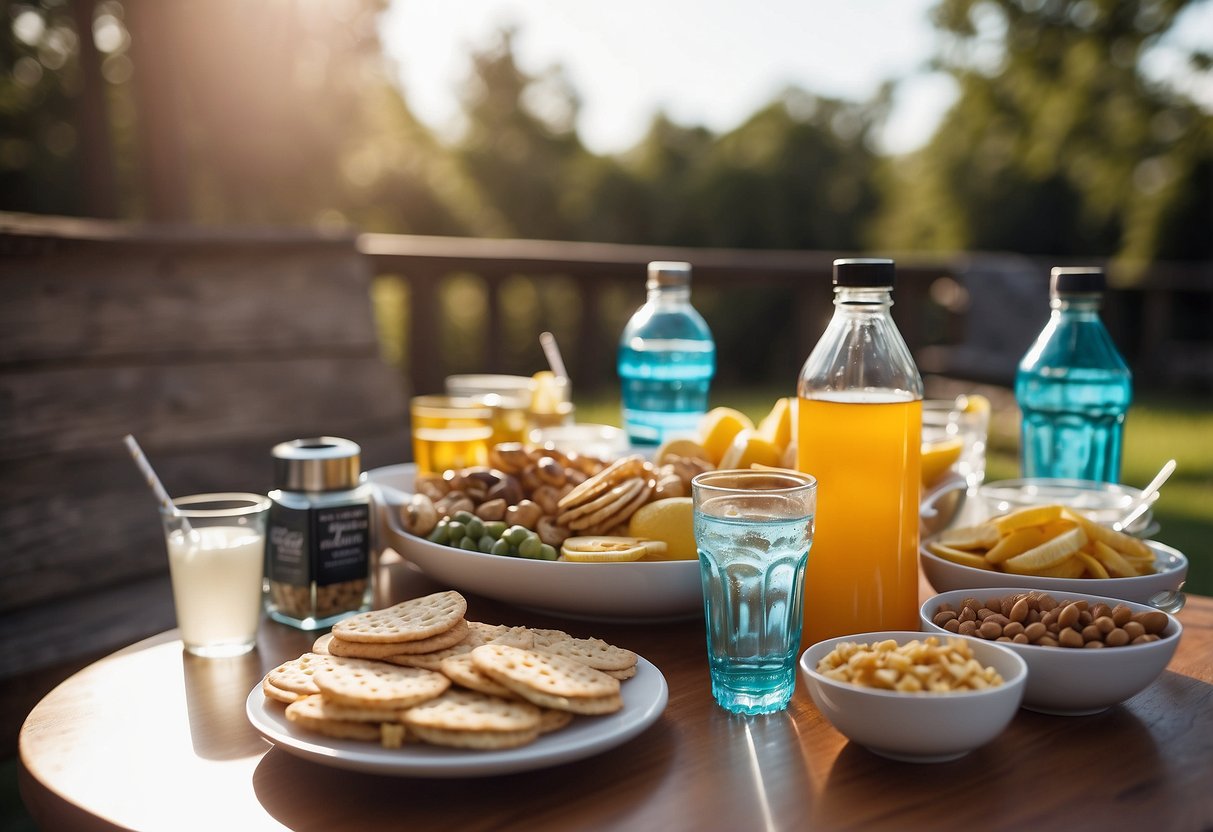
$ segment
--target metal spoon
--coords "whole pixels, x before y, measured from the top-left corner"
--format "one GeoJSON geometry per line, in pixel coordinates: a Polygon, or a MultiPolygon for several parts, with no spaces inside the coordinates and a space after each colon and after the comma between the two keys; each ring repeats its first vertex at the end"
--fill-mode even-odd
{"type": "MultiPolygon", "coordinates": [[[[1168,613],[1172,614],[1176,614],[1182,610],[1186,604],[1186,594],[1178,589],[1176,590],[1168,590],[1159,592],[1149,598],[1147,602],[1149,605],[1168,613]]],[[[1182,590],[1183,583],[1180,587],[1182,590]]]]}
{"type": "Polygon", "coordinates": [[[1132,507],[1122,519],[1113,524],[1112,528],[1116,531],[1123,531],[1131,526],[1149,507],[1154,494],[1158,491],[1175,470],[1177,462],[1173,459],[1169,459],[1162,467],[1156,476],[1143,490],[1132,507]]]}

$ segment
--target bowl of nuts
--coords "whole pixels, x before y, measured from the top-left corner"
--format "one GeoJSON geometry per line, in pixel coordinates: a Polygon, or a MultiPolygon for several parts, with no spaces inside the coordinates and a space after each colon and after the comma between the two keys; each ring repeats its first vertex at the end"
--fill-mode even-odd
{"type": "MultiPolygon", "coordinates": [[[[702,593],[697,560],[653,560],[644,556],[643,546],[610,543],[625,540],[618,529],[645,500],[658,498],[658,468],[636,457],[610,462],[553,457],[551,449],[534,450],[533,457],[511,459],[512,446],[494,447],[495,463],[512,468],[489,467],[419,476],[412,463],[369,470],[367,479],[373,484],[380,548],[391,548],[431,578],[455,588],[511,604],[569,618],[640,622],[702,617],[702,593]],[[604,549],[616,544],[637,558],[624,563],[604,554],[601,562],[572,562],[559,553],[573,540],[591,540],[604,549]],[[556,485],[558,464],[566,480],[556,485]],[[569,464],[570,460],[585,466],[587,473],[569,464]],[[547,479],[539,478],[540,461],[547,479]]],[[[672,476],[661,493],[670,494],[676,488],[672,476]]]]}
{"type": "Polygon", "coordinates": [[[924,603],[919,614],[924,632],[943,636],[955,634],[980,642],[992,641],[1016,652],[1029,666],[1023,704],[1024,708],[1049,714],[1080,715],[1099,713],[1142,692],[1162,673],[1178,646],[1183,627],[1175,617],[1148,605],[1082,593],[1025,591],[1020,588],[994,587],[976,594],[971,590],[960,590],[938,594],[924,603]]]}
{"type": "Polygon", "coordinates": [[[938,636],[900,631],[857,634],[829,639],[812,645],[800,657],[800,671],[813,701],[826,719],[844,736],[881,756],[905,762],[942,762],[956,759],[993,740],[1009,723],[1020,706],[1028,673],[1024,660],[1003,644],[963,638],[946,633],[938,636]]]}

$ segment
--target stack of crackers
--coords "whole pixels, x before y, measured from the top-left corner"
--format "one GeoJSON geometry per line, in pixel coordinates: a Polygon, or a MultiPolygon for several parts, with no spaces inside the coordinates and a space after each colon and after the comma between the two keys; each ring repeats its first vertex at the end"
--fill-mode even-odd
{"type": "Polygon", "coordinates": [[[636,673],[636,654],[598,639],[580,639],[557,630],[492,625],[465,620],[466,601],[458,592],[446,591],[354,616],[335,624],[331,633],[318,638],[311,651],[268,672],[261,686],[267,698],[286,704],[286,717],[301,728],[337,738],[373,741],[394,749],[410,740],[451,747],[479,749],[513,748],[532,742],[542,734],[565,727],[578,715],[610,714],[623,708],[619,684],[636,673]]]}

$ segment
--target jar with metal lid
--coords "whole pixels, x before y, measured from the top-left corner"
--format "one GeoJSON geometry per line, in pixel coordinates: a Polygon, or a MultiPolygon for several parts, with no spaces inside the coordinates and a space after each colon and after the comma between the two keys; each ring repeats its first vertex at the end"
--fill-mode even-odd
{"type": "Polygon", "coordinates": [[[371,608],[371,488],[361,470],[360,448],[354,441],[326,436],[279,443],[272,449],[276,489],[268,494],[272,504],[269,515],[266,546],[267,612],[272,619],[306,631],[324,628],[349,615],[371,608]]]}

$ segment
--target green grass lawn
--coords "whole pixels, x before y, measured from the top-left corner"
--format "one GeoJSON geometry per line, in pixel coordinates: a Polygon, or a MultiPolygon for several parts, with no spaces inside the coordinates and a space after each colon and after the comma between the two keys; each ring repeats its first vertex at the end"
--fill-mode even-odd
{"type": "MultiPolygon", "coordinates": [[[[1183,552],[1191,561],[1186,591],[1213,596],[1213,440],[1213,408],[1192,402],[1144,397],[1134,404],[1127,418],[1122,481],[1131,486],[1144,487],[1167,459],[1176,458],[1177,469],[1162,490],[1153,513],[1161,528],[1154,538],[1183,552]]],[[[987,460],[987,481],[1018,477],[1018,414],[1007,392],[1000,396],[991,396],[995,403],[987,460]]],[[[775,399],[792,391],[783,389],[747,388],[713,391],[712,404],[733,407],[747,414],[755,423],[768,412],[775,399]]],[[[601,394],[577,399],[577,421],[620,425],[620,409],[618,395],[601,394]]]]}

